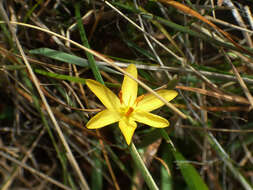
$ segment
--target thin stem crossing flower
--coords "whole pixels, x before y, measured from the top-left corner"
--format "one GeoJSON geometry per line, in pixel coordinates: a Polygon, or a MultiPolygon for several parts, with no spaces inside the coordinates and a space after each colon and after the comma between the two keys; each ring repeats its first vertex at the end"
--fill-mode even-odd
{"type": "MultiPolygon", "coordinates": [[[[160,100],[153,94],[147,94],[137,97],[138,88],[138,84],[136,81],[125,75],[120,93],[119,92],[119,97],[116,95],[109,89],[100,83],[91,79],[87,79],[86,83],[89,88],[98,98],[104,105],[106,109],[98,113],[93,117],[89,121],[86,125],[88,129],[97,129],[114,123],[119,121],[119,127],[128,145],[131,143],[131,140],[135,130],[137,127],[137,122],[151,126],[151,127],[160,128],[169,127],[169,121],[164,118],[154,114],[150,113],[152,111],[164,105],[164,103],[160,100]]],[[[163,89],[157,91],[158,94],[168,101],[172,100],[176,97],[178,93],[173,90],[167,90],[163,89]]],[[[136,67],[134,64],[130,64],[126,70],[127,72],[135,78],[138,76],[136,67]]]]}

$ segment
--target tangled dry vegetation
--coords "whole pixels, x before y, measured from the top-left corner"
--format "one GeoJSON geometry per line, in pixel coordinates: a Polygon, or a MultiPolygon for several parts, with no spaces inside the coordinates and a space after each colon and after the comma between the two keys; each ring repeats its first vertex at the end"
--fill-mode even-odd
{"type": "MultiPolygon", "coordinates": [[[[251,1],[212,0],[198,1],[190,0],[180,1],[162,0],[146,1],[114,0],[110,1],[94,0],[48,0],[28,1],[10,0],[0,2],[0,60],[0,181],[1,189],[157,189],[149,183],[153,179],[159,189],[213,189],[217,190],[252,189],[253,177],[253,159],[252,155],[253,137],[252,93],[253,75],[253,47],[252,38],[253,28],[252,5],[251,1]],[[85,79],[91,78],[102,82],[115,93],[119,93],[121,83],[123,79],[122,69],[126,68],[130,63],[135,64],[138,69],[139,79],[143,84],[152,89],[175,89],[179,94],[171,103],[170,107],[165,106],[153,112],[171,121],[170,126],[164,130],[150,128],[140,124],[133,137],[134,142],[140,155],[152,177],[143,179],[143,173],[135,159],[136,154],[129,148],[116,124],[97,130],[89,130],[85,127],[88,120],[104,108],[102,104],[85,85],[85,79]]],[[[138,93],[143,94],[150,90],[141,84],[138,93]]]]}

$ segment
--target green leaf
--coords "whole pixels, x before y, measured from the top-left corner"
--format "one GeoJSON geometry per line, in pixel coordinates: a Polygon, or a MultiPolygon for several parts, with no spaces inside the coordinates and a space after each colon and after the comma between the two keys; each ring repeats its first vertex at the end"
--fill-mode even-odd
{"type": "Polygon", "coordinates": [[[185,159],[181,153],[177,151],[173,151],[173,153],[174,157],[177,162],[177,166],[178,165],[185,180],[189,188],[189,189],[194,190],[208,190],[208,188],[206,184],[204,182],[195,168],[185,159]]]}
{"type": "Polygon", "coordinates": [[[208,190],[208,188],[207,186],[197,171],[184,157],[174,146],[168,135],[164,129],[160,129],[160,131],[163,137],[168,143],[168,147],[171,152],[172,153],[181,172],[184,178],[184,179],[188,186],[190,190],[208,190]]]}
{"type": "Polygon", "coordinates": [[[166,164],[166,166],[162,165],[161,166],[161,190],[172,190],[173,188],[173,175],[170,170],[172,168],[173,162],[173,156],[169,153],[171,152],[167,151],[167,146],[163,146],[162,151],[162,159],[166,164]]]}
{"type": "Polygon", "coordinates": [[[75,82],[85,84],[85,79],[77,77],[69,76],[70,75],[65,75],[53,73],[38,69],[35,69],[34,71],[39,74],[44,75],[49,77],[63,80],[67,80],[71,82],[75,82]]]}
{"type": "MultiPolygon", "coordinates": [[[[42,55],[49,58],[63,62],[72,64],[83,67],[88,67],[88,60],[83,58],[78,57],[78,56],[63,52],[55,50],[48,48],[40,48],[38,49],[30,50],[29,53],[34,54],[42,55]]],[[[108,67],[101,65],[100,62],[97,62],[98,66],[101,70],[103,70],[107,72],[118,74],[120,74],[120,73],[108,67]]]]}
{"type": "MultiPolygon", "coordinates": [[[[80,36],[84,46],[90,49],[90,46],[88,40],[86,36],[85,30],[82,23],[82,19],[80,13],[80,5],[81,4],[77,3],[75,5],[75,13],[77,21],[77,25],[80,33],[80,36]]],[[[89,65],[91,69],[96,80],[102,84],[104,84],[104,82],[97,65],[95,61],[94,57],[91,53],[87,52],[86,53],[89,63],[89,65]]]]}
{"type": "MultiPolygon", "coordinates": [[[[96,156],[101,154],[101,150],[97,149],[95,154],[93,155],[94,167],[92,168],[91,177],[91,189],[94,190],[102,190],[103,188],[103,178],[101,170],[102,172],[103,170],[103,164],[101,160],[101,159],[96,156]]],[[[98,145],[99,147],[99,144],[98,145]]]]}

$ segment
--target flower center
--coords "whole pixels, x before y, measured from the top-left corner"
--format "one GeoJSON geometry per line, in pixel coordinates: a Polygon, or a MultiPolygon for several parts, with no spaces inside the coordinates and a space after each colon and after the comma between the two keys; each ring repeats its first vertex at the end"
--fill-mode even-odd
{"type": "Polygon", "coordinates": [[[137,106],[138,102],[140,102],[144,97],[144,95],[137,97],[133,105],[132,106],[130,105],[125,105],[123,101],[122,95],[122,91],[120,91],[118,95],[120,100],[120,102],[122,106],[121,111],[122,115],[123,115],[127,117],[128,117],[134,112],[134,108],[137,106]]]}

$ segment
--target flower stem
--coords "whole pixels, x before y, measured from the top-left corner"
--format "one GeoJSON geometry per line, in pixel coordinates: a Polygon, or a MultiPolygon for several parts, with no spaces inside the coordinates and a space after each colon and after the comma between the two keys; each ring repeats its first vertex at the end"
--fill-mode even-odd
{"type": "Polygon", "coordinates": [[[159,190],[159,189],[156,184],[148,170],[145,165],[134,144],[133,142],[132,142],[129,147],[130,152],[133,159],[136,165],[142,174],[142,175],[150,190],[159,190]]]}

